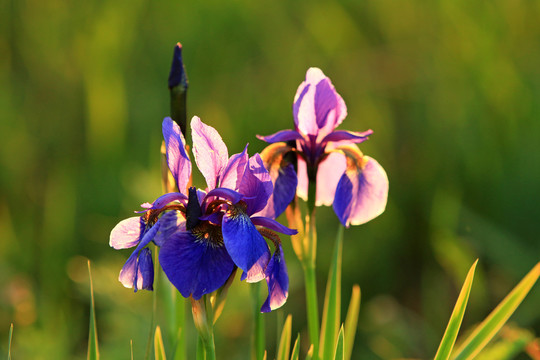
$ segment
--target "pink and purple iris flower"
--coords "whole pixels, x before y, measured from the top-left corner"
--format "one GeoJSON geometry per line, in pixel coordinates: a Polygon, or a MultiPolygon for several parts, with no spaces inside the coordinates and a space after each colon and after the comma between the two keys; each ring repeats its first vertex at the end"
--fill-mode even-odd
{"type": "Polygon", "coordinates": [[[145,209],[142,216],[129,218],[119,223],[111,232],[110,245],[117,250],[137,246],[120,272],[119,280],[127,287],[138,289],[152,289],[154,275],[151,252],[146,246],[152,241],[160,247],[159,262],[168,278],[184,297],[192,297],[196,300],[221,288],[239,267],[243,272],[241,279],[251,283],[266,279],[269,295],[262,307],[261,312],[268,312],[283,305],[288,296],[288,276],[280,239],[276,232],[292,235],[296,232],[263,215],[267,203],[273,192],[272,180],[259,154],[249,157],[245,148],[243,152],[229,156],[227,148],[217,131],[194,116],[191,123],[195,162],[207,182],[205,191],[188,186],[191,175],[191,161],[186,151],[185,141],[178,125],[168,117],[164,119],[162,128],[167,152],[167,162],[179,191],[163,195],[151,204],[147,203],[142,205],[145,209]],[[265,238],[273,244],[276,251],[272,254],[265,238]]]}
{"type": "Polygon", "coordinates": [[[265,215],[275,218],[281,214],[296,194],[303,199],[307,199],[309,183],[316,183],[316,205],[332,205],[337,216],[344,226],[363,224],[381,214],[386,207],[388,188],[388,178],[382,166],[375,160],[368,156],[363,155],[356,145],[366,140],[373,131],[355,132],[336,129],[348,114],[344,100],[336,91],[329,78],[318,68],[309,68],[305,80],[298,88],[293,104],[294,130],[284,130],[268,136],[257,137],[271,144],[261,154],[270,172],[275,188],[265,215]],[[296,154],[294,161],[290,161],[290,153],[296,154]]]}

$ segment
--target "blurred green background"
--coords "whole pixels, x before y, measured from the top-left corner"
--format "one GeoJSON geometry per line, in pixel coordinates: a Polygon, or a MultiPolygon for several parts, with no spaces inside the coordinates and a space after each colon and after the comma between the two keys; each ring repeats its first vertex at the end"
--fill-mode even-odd
{"type": "MultiPolygon", "coordinates": [[[[8,0],[0,2],[0,333],[2,357],[6,353],[9,324],[14,323],[13,357],[19,359],[85,359],[88,329],[89,299],[86,259],[92,260],[101,353],[104,359],[128,358],[131,338],[136,359],[142,359],[150,324],[151,293],[125,290],[116,278],[130,252],[109,249],[108,236],[115,224],[161,193],[160,166],[161,119],[169,114],[167,79],[174,44],[182,42],[189,79],[188,112],[218,129],[233,154],[250,142],[250,154],[265,147],[254,136],[292,127],[291,105],[296,90],[309,66],[318,66],[329,76],[347,104],[349,114],[341,128],[359,131],[374,129],[374,135],[360,148],[386,168],[391,183],[387,211],[374,221],[345,231],[342,304],[347,305],[353,283],[362,287],[362,304],[354,358],[433,357],[466,272],[477,257],[480,261],[464,323],[466,329],[482,319],[540,258],[539,232],[540,180],[540,2],[527,0],[495,1],[441,0],[437,1],[345,0],[340,2],[247,0],[154,2],[141,0],[77,1],[8,0]]],[[[251,328],[249,286],[236,280],[217,328],[217,356],[224,359],[248,359],[251,328]]],[[[288,239],[286,249],[291,282],[289,301],[280,313],[267,315],[269,356],[273,354],[277,322],[293,312],[293,333],[305,331],[303,279],[288,239]]],[[[330,208],[319,209],[318,293],[322,296],[338,221],[330,208]]],[[[537,284],[510,321],[540,334],[540,288],[537,284]]]]}

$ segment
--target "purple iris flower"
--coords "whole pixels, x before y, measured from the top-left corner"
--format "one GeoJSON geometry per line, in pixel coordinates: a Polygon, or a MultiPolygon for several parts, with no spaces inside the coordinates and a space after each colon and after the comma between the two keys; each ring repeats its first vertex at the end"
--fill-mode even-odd
{"type": "Polygon", "coordinates": [[[305,81],[300,85],[294,98],[293,111],[295,130],[284,130],[268,136],[258,136],[258,138],[272,144],[263,151],[262,155],[269,170],[275,187],[273,196],[269,201],[271,205],[266,209],[265,216],[278,217],[293,199],[295,193],[303,199],[307,198],[309,182],[316,182],[316,205],[332,205],[337,216],[344,226],[363,224],[381,214],[386,207],[388,188],[388,181],[386,173],[379,163],[368,156],[363,155],[356,145],[366,140],[373,131],[355,132],[335,129],[347,115],[345,102],[335,89],[329,78],[318,68],[310,68],[307,72],[305,81]],[[286,157],[292,152],[296,153],[297,176],[293,165],[286,157]],[[291,142],[296,145],[290,147],[291,142]]]}
{"type": "Polygon", "coordinates": [[[147,212],[140,218],[130,218],[117,225],[111,235],[111,246],[118,248],[137,247],[120,274],[121,282],[131,284],[142,289],[151,275],[147,271],[145,246],[152,240],[160,247],[159,262],[168,278],[184,297],[192,297],[196,300],[222,287],[237,268],[244,270],[241,279],[250,282],[256,282],[265,279],[268,285],[269,295],[261,310],[266,313],[283,305],[288,295],[288,277],[278,232],[290,235],[297,233],[266,216],[261,216],[273,191],[273,184],[259,154],[248,157],[247,150],[229,157],[227,148],[217,131],[201,122],[198,117],[194,117],[191,123],[195,161],[209,186],[204,191],[191,187],[186,191],[191,173],[191,163],[185,151],[185,141],[177,124],[168,117],[163,122],[163,132],[166,145],[168,165],[181,192],[165,194],[151,204],[144,204],[147,212]],[[273,256],[265,238],[274,244],[275,250],[273,256]]]}

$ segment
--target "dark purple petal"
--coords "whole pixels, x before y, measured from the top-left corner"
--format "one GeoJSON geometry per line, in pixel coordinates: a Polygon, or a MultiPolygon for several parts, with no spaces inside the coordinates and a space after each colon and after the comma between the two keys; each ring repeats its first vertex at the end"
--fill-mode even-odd
{"type": "Polygon", "coordinates": [[[274,231],[288,235],[294,235],[298,233],[298,231],[294,229],[291,229],[282,225],[278,222],[277,221],[267,217],[256,216],[258,217],[251,217],[251,220],[254,225],[256,225],[264,227],[274,231]]]}
{"type": "Polygon", "coordinates": [[[187,200],[187,196],[181,193],[168,193],[161,196],[153,202],[153,203],[150,209],[160,209],[162,208],[166,205],[174,201],[178,201],[185,205],[187,200]]]}
{"type": "Polygon", "coordinates": [[[283,130],[278,132],[271,135],[265,136],[263,136],[257,135],[257,138],[266,142],[269,143],[284,142],[292,140],[302,139],[302,135],[296,131],[294,130],[283,130]]]}
{"type": "Polygon", "coordinates": [[[110,237],[110,246],[116,249],[123,249],[130,248],[137,245],[145,228],[145,224],[141,217],[132,217],[122,221],[115,226],[111,232],[110,237]]]}
{"type": "Polygon", "coordinates": [[[142,289],[149,290],[153,290],[154,273],[154,269],[152,257],[150,249],[144,247],[139,254],[138,263],[137,279],[135,282],[135,291],[142,289]]]}
{"type": "Polygon", "coordinates": [[[270,253],[267,244],[263,237],[256,229],[248,215],[240,211],[235,207],[230,207],[228,211],[223,218],[222,227],[223,239],[228,252],[236,265],[246,273],[248,282],[255,282],[264,279],[264,271],[270,259],[270,253]]]}
{"type": "Polygon", "coordinates": [[[185,140],[179,126],[170,118],[168,117],[163,120],[162,129],[163,134],[166,146],[167,162],[170,170],[177,183],[178,189],[181,192],[185,192],[191,175],[191,162],[185,150],[185,140]]]}
{"type": "Polygon", "coordinates": [[[355,132],[342,130],[334,131],[325,137],[322,141],[322,143],[330,142],[345,141],[352,143],[360,143],[366,140],[373,132],[372,130],[368,130],[363,132],[355,132]]]}
{"type": "Polygon", "coordinates": [[[247,213],[251,215],[260,211],[266,206],[267,202],[273,191],[273,187],[270,175],[264,166],[264,164],[259,154],[256,154],[249,159],[248,166],[240,183],[239,192],[244,196],[243,200],[247,203],[247,213]]]}
{"type": "Polygon", "coordinates": [[[314,96],[314,100],[315,116],[317,125],[319,129],[324,127],[327,122],[327,118],[329,114],[337,105],[337,100],[336,93],[328,78],[325,78],[317,83],[315,92],[314,96]]]}
{"type": "Polygon", "coordinates": [[[220,181],[219,187],[228,188],[233,190],[237,190],[240,182],[244,174],[246,167],[248,163],[248,158],[247,149],[248,145],[247,145],[242,153],[232,155],[223,171],[220,181]]]}
{"type": "Polygon", "coordinates": [[[205,239],[198,239],[190,232],[177,232],[162,246],[159,255],[159,261],[165,273],[170,281],[179,291],[186,298],[191,295],[195,300],[201,299],[202,295],[210,293],[223,286],[231,274],[234,268],[234,264],[226,250],[222,244],[217,244],[205,239]]]}
{"type": "Polygon", "coordinates": [[[198,167],[205,178],[209,189],[213,189],[217,187],[219,177],[228,160],[228,151],[226,146],[218,132],[213,128],[203,123],[198,117],[194,116],[191,122],[193,145],[193,153],[198,167]]]}
{"type": "Polygon", "coordinates": [[[185,231],[186,222],[183,216],[180,212],[176,211],[168,211],[163,214],[159,220],[160,224],[159,229],[153,239],[154,243],[158,246],[162,246],[164,242],[168,240],[168,239],[174,232],[179,231],[185,231]]]}
{"type": "Polygon", "coordinates": [[[282,306],[286,302],[288,295],[289,279],[286,265],[281,245],[280,244],[269,263],[265,272],[269,295],[261,308],[261,312],[269,312],[282,306]]]}
{"type": "Polygon", "coordinates": [[[343,174],[337,186],[334,203],[334,210],[343,225],[347,227],[351,224],[354,225],[360,225],[376,217],[382,213],[386,206],[388,190],[388,178],[383,168],[373,159],[364,155],[361,167],[349,169],[343,174]]]}

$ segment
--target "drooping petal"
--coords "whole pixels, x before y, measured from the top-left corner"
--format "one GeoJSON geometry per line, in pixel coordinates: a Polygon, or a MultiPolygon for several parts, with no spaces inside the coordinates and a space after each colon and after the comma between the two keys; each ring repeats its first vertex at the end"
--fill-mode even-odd
{"type": "Polygon", "coordinates": [[[231,206],[223,218],[222,227],[223,240],[229,254],[236,265],[246,273],[248,282],[256,282],[262,280],[265,276],[264,272],[270,258],[270,253],[267,244],[263,237],[256,229],[248,215],[244,212],[239,207],[231,206]]]}
{"type": "Polygon", "coordinates": [[[213,189],[217,186],[219,177],[228,160],[228,151],[226,146],[218,132],[212,127],[205,124],[195,115],[192,119],[191,124],[193,143],[193,151],[197,165],[199,169],[205,178],[209,189],[213,189]]]}
{"type": "Polygon", "coordinates": [[[131,288],[137,285],[135,282],[138,269],[137,265],[138,259],[138,252],[133,252],[124,265],[121,270],[119,276],[119,281],[127,288],[131,288]]]}
{"type": "Polygon", "coordinates": [[[333,131],[322,140],[323,143],[332,142],[346,141],[350,143],[360,143],[368,139],[368,138],[373,132],[372,130],[368,130],[363,132],[357,132],[341,130],[333,131]]]}
{"type": "Polygon", "coordinates": [[[199,239],[190,232],[176,232],[161,248],[159,255],[159,260],[160,264],[168,278],[184,297],[192,296],[196,300],[200,299],[202,295],[210,293],[224,285],[234,269],[234,264],[223,245],[216,244],[206,239],[199,239]]]}
{"type": "Polygon", "coordinates": [[[150,249],[145,248],[140,251],[138,261],[137,280],[135,283],[135,291],[142,289],[149,290],[153,290],[154,273],[154,269],[152,257],[150,249]]]}
{"type": "Polygon", "coordinates": [[[329,206],[333,204],[337,185],[340,179],[347,167],[346,157],[342,153],[332,152],[327,156],[325,160],[320,163],[317,172],[316,195],[316,205],[319,206],[324,205],[329,206]]]}
{"type": "Polygon", "coordinates": [[[123,249],[130,248],[137,245],[145,228],[145,224],[141,217],[132,217],[122,221],[115,226],[111,232],[110,237],[110,246],[116,249],[123,249]]]}
{"type": "Polygon", "coordinates": [[[288,235],[294,235],[298,233],[298,231],[294,229],[291,229],[282,225],[278,222],[277,221],[267,217],[258,216],[254,216],[250,218],[252,219],[251,220],[254,225],[259,225],[274,231],[288,235]]]}
{"type": "Polygon", "coordinates": [[[246,167],[248,163],[248,158],[247,149],[248,145],[247,145],[242,153],[232,155],[222,173],[219,185],[221,187],[237,190],[245,171],[246,167]]]}
{"type": "Polygon", "coordinates": [[[292,140],[297,140],[302,138],[302,135],[298,132],[294,130],[283,130],[278,132],[271,135],[265,136],[263,136],[257,135],[257,138],[264,141],[268,143],[285,142],[292,140]]]}
{"type": "Polygon", "coordinates": [[[167,163],[172,174],[175,179],[180,192],[185,192],[191,175],[191,162],[185,150],[185,140],[178,124],[168,117],[163,120],[162,129],[163,134],[166,146],[167,163]]]}
{"type": "Polygon", "coordinates": [[[286,301],[288,296],[289,278],[281,244],[280,244],[269,263],[265,272],[269,295],[261,308],[261,312],[269,312],[282,306],[286,301]]]}
{"type": "Polygon", "coordinates": [[[272,194],[273,186],[270,175],[264,166],[264,164],[259,154],[256,154],[250,158],[245,172],[239,187],[239,192],[244,196],[243,200],[247,203],[247,213],[251,215],[263,209],[266,205],[269,198],[272,194]]]}
{"type": "Polygon", "coordinates": [[[381,214],[386,207],[388,190],[388,179],[386,173],[380,164],[373,159],[367,156],[363,156],[361,166],[349,167],[340,180],[337,186],[334,203],[334,210],[343,225],[347,227],[351,224],[354,225],[359,225],[371,220],[381,214]]]}
{"type": "Polygon", "coordinates": [[[174,232],[179,231],[185,231],[186,223],[184,216],[180,212],[176,211],[167,211],[161,216],[159,229],[153,239],[154,243],[158,246],[162,246],[164,242],[168,240],[168,239],[174,232]]]}

